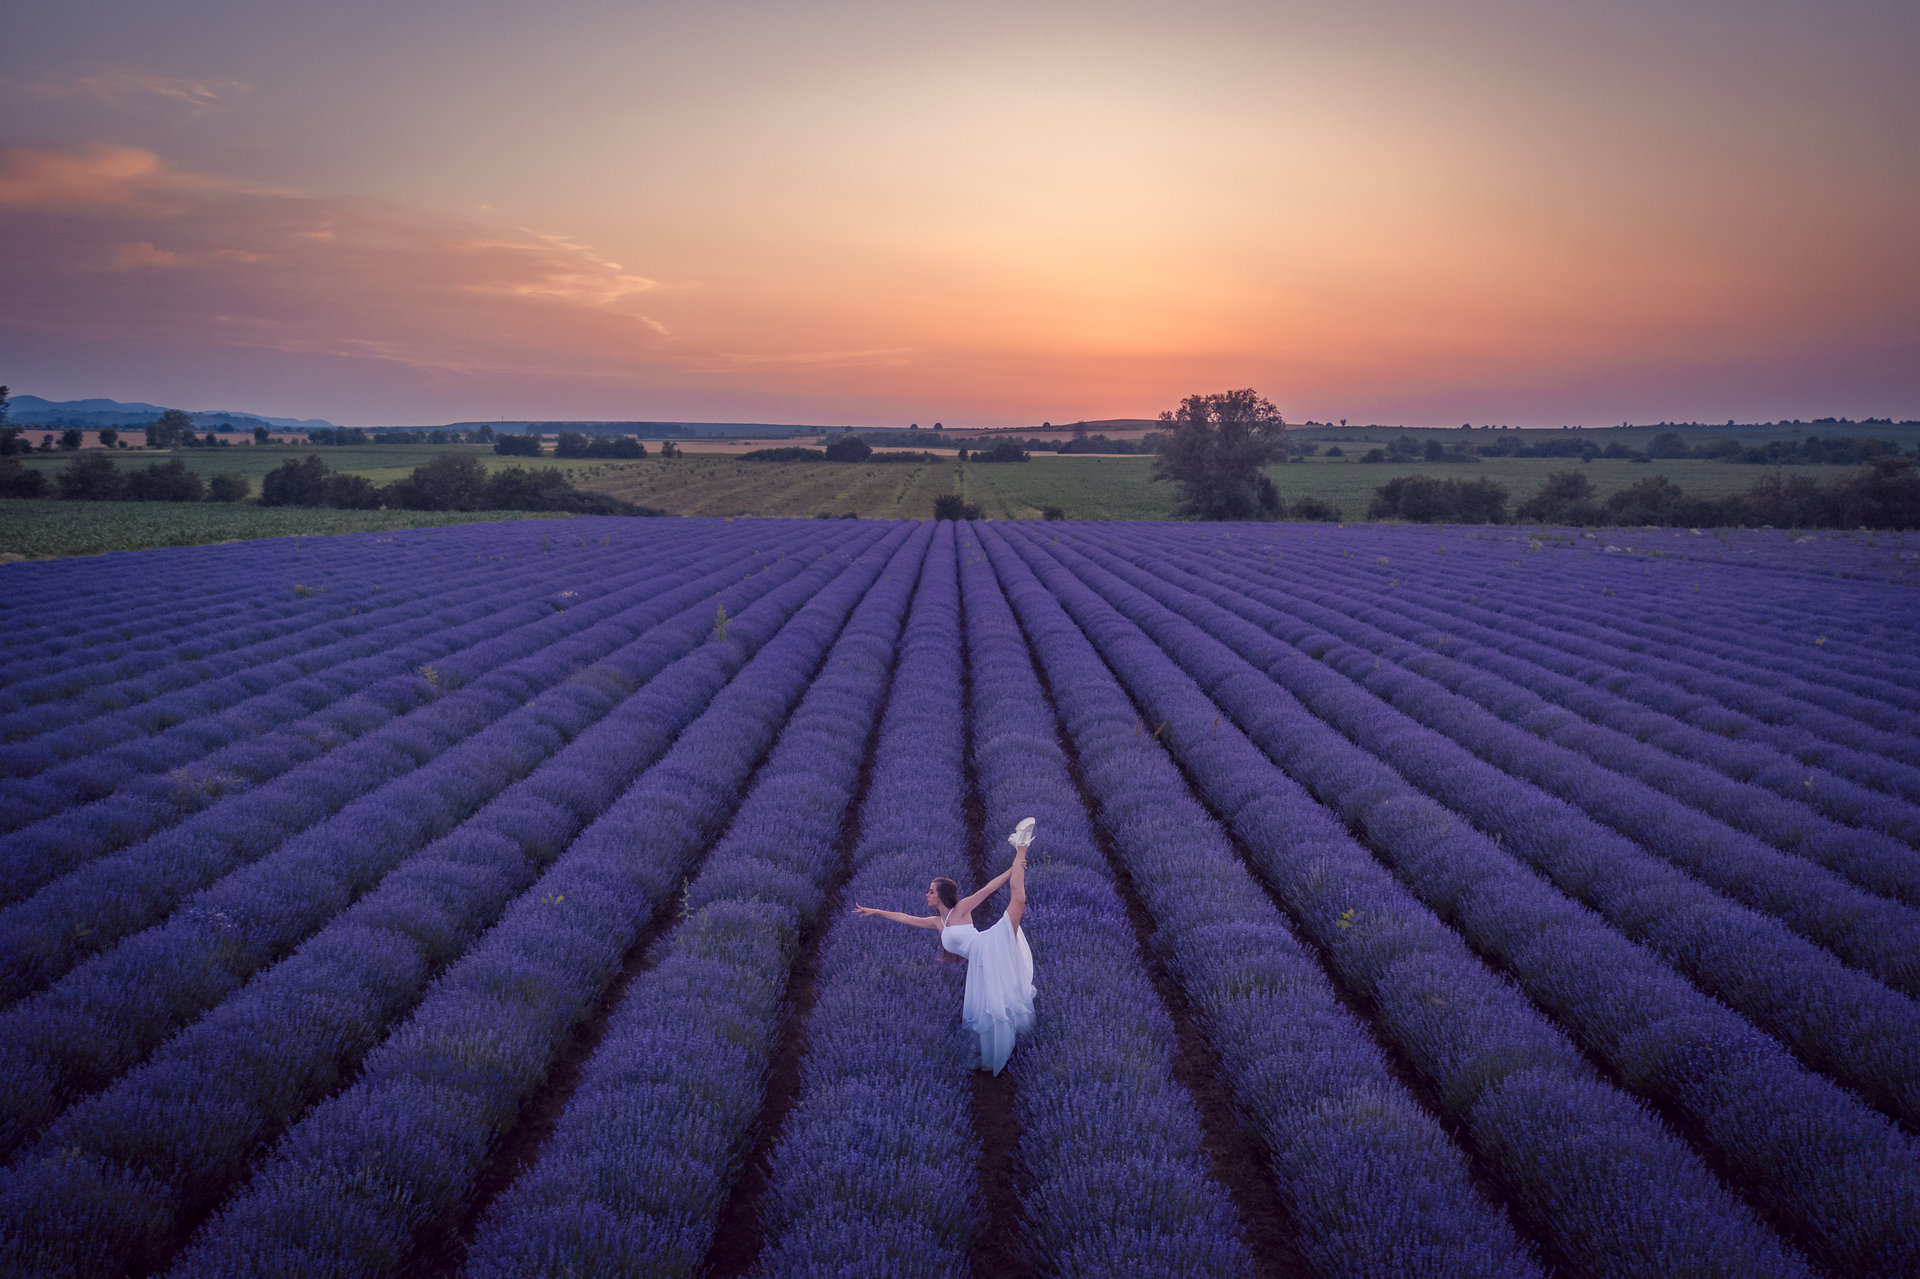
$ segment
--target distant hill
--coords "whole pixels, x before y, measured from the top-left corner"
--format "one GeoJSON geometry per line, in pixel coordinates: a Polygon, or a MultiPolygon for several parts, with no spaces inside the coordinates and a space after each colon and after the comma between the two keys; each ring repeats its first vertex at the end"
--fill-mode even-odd
{"type": "MultiPolygon", "coordinates": [[[[93,398],[63,402],[50,401],[38,396],[22,394],[9,398],[7,423],[19,426],[71,426],[86,429],[141,427],[157,419],[167,408],[143,402],[120,402],[104,398],[93,398]]],[[[233,411],[188,411],[197,428],[203,429],[223,423],[247,430],[259,425],[282,430],[306,430],[335,427],[333,423],[320,419],[296,419],[233,411]]]]}

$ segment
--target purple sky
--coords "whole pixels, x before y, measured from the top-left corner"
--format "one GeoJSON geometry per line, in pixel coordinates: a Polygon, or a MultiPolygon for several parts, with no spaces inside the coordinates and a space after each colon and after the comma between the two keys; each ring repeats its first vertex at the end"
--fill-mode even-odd
{"type": "Polygon", "coordinates": [[[467,4],[81,3],[12,13],[0,59],[0,382],[56,400],[95,395],[376,424],[483,418],[642,418],[985,425],[1155,414],[1191,392],[1254,385],[1292,419],[1528,425],[1920,414],[1920,5],[1887,3],[1048,4],[467,4]]]}

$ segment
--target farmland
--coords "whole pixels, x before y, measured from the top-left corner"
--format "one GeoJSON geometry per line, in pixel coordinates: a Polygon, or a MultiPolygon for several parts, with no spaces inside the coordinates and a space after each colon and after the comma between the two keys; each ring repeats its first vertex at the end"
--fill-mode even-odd
{"type": "Polygon", "coordinates": [[[40,559],[128,550],[202,545],[258,538],[330,535],[503,519],[548,519],[565,517],[525,512],[430,512],[399,510],[350,510],[261,507],[250,503],[64,502],[24,499],[0,499],[0,557],[40,559]]]}
{"type": "MultiPolygon", "coordinates": [[[[1026,464],[962,464],[949,454],[932,463],[746,462],[728,453],[688,451],[678,458],[625,461],[500,456],[477,445],[381,444],[314,448],[281,445],[176,450],[170,456],[206,480],[223,473],[246,476],[257,495],[262,477],[277,465],[317,452],[331,468],[383,485],[406,477],[414,467],[448,455],[475,456],[492,471],[513,465],[559,469],[577,486],[678,516],[926,519],[940,496],[959,495],[989,519],[1039,519],[1052,508],[1070,520],[1165,520],[1175,518],[1179,495],[1174,485],[1150,482],[1150,457],[1035,454],[1026,464]]],[[[1591,483],[1596,503],[1653,475],[1667,478],[1688,493],[1715,498],[1744,490],[1763,474],[1778,471],[1830,485],[1848,470],[1822,464],[1764,468],[1687,457],[1637,464],[1617,459],[1490,457],[1470,466],[1418,462],[1358,463],[1365,432],[1343,433],[1345,457],[1316,456],[1266,468],[1284,502],[1321,500],[1346,520],[1364,520],[1377,488],[1409,474],[1493,481],[1509,490],[1510,510],[1534,495],[1553,472],[1575,469],[1591,483]]],[[[383,529],[445,522],[431,513],[264,510],[244,502],[219,510],[201,503],[149,503],[114,510],[58,502],[0,499],[0,555],[33,558],[218,542],[243,538],[383,529]]],[[[72,454],[34,454],[23,461],[51,479],[70,462],[72,454]]],[[[130,450],[115,456],[123,470],[137,470],[162,455],[130,450]]]]}
{"type": "MultiPolygon", "coordinates": [[[[259,541],[0,567],[0,1072],[0,1270],[10,1275],[1285,1276],[1903,1276],[1920,1268],[1920,552],[1898,535],[1361,526],[572,518],[259,541]],[[854,902],[917,913],[931,875],[977,884],[1000,868],[1006,830],[1036,816],[1027,913],[1039,1022],[998,1078],[973,1073],[958,1018],[964,966],[939,964],[928,934],[852,916],[854,902]]],[[[1023,511],[1047,465],[1125,477],[1140,461],[1054,459],[964,471],[967,500],[1023,511]]],[[[807,502],[894,501],[960,468],[889,464],[807,502]]],[[[760,482],[750,463],[706,461],[714,488],[760,482]]]]}

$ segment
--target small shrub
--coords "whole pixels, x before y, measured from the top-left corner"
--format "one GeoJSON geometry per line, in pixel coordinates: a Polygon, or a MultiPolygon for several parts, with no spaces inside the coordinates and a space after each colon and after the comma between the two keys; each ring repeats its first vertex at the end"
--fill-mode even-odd
{"type": "Polygon", "coordinates": [[[487,505],[488,473],[483,463],[472,454],[444,454],[414,469],[409,476],[388,486],[382,496],[389,507],[425,510],[478,510],[487,505]]]}
{"type": "Polygon", "coordinates": [[[840,462],[859,462],[867,460],[873,452],[871,446],[858,436],[849,434],[841,436],[827,445],[823,455],[826,460],[840,462]]]}
{"type": "Polygon", "coordinates": [[[131,500],[144,501],[199,501],[205,496],[205,486],[200,477],[187,469],[179,458],[173,458],[164,463],[155,463],[126,475],[126,497],[131,500]]]}
{"type": "Polygon", "coordinates": [[[102,453],[80,454],[56,477],[62,499],[95,501],[120,500],[126,496],[127,484],[126,476],[117,469],[111,458],[102,453]]]}
{"type": "Polygon", "coordinates": [[[1585,475],[1577,471],[1566,470],[1551,473],[1536,494],[1516,510],[1515,517],[1519,521],[1571,525],[1592,525],[1604,522],[1605,513],[1594,499],[1593,485],[1585,475]]]}
{"type": "Polygon", "coordinates": [[[376,509],[380,504],[380,491],[364,476],[333,472],[317,454],[310,454],[303,460],[288,460],[263,477],[260,504],[267,506],[331,507],[341,509],[376,509]]]}
{"type": "Polygon", "coordinates": [[[828,453],[822,450],[797,446],[784,446],[752,450],[738,456],[738,461],[789,462],[819,461],[827,459],[828,453]]]}
{"type": "Polygon", "coordinates": [[[1397,478],[1377,488],[1367,513],[1368,520],[1393,519],[1429,523],[1473,523],[1496,524],[1505,522],[1508,492],[1503,486],[1486,479],[1466,481],[1451,479],[1443,481],[1419,474],[1397,478]]]}
{"type": "Polygon", "coordinates": [[[251,480],[246,476],[228,473],[213,476],[208,485],[208,499],[218,502],[229,503],[245,501],[251,494],[252,487],[251,480]]]}
{"type": "Polygon", "coordinates": [[[1286,517],[1293,520],[1309,522],[1337,522],[1342,518],[1339,509],[1321,499],[1309,496],[1301,499],[1287,508],[1286,517]]]}
{"type": "Polygon", "coordinates": [[[637,459],[646,457],[646,450],[638,440],[627,436],[610,437],[589,435],[582,433],[561,433],[556,442],[555,455],[565,458],[620,459],[637,459]]]}
{"type": "Polygon", "coordinates": [[[496,435],[493,447],[496,454],[507,456],[523,456],[536,457],[542,455],[542,438],[537,434],[516,435],[512,434],[496,435]]]}
{"type": "Polygon", "coordinates": [[[967,504],[961,496],[949,494],[936,498],[933,517],[936,520],[977,520],[982,518],[982,510],[978,504],[967,504]]]}
{"type": "Polygon", "coordinates": [[[39,498],[45,496],[49,487],[46,478],[40,471],[26,467],[13,457],[0,457],[0,497],[11,498],[39,498]]]}
{"type": "Polygon", "coordinates": [[[1027,462],[1031,459],[1028,453],[1018,442],[1003,439],[994,443],[990,448],[975,451],[971,456],[974,462],[999,463],[1027,462]]]}

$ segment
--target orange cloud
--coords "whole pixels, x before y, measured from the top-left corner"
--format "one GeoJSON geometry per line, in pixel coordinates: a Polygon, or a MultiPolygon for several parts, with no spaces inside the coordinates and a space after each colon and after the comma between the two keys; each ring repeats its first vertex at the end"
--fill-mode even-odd
{"type": "Polygon", "coordinates": [[[123,204],[164,177],[157,155],[140,149],[96,143],[63,153],[16,148],[0,149],[0,206],[51,206],[85,204],[123,204]]]}
{"type": "Polygon", "coordinates": [[[0,155],[0,272],[10,281],[10,326],[92,336],[103,343],[189,341],[210,346],[370,359],[443,372],[562,371],[593,377],[623,375],[670,358],[666,325],[637,309],[637,301],[663,287],[564,234],[497,233],[461,220],[370,200],[328,198],[246,185],[171,169],[148,151],[96,144],[67,151],[11,150],[0,155]],[[109,286],[96,265],[105,262],[115,271],[109,286]]]}

